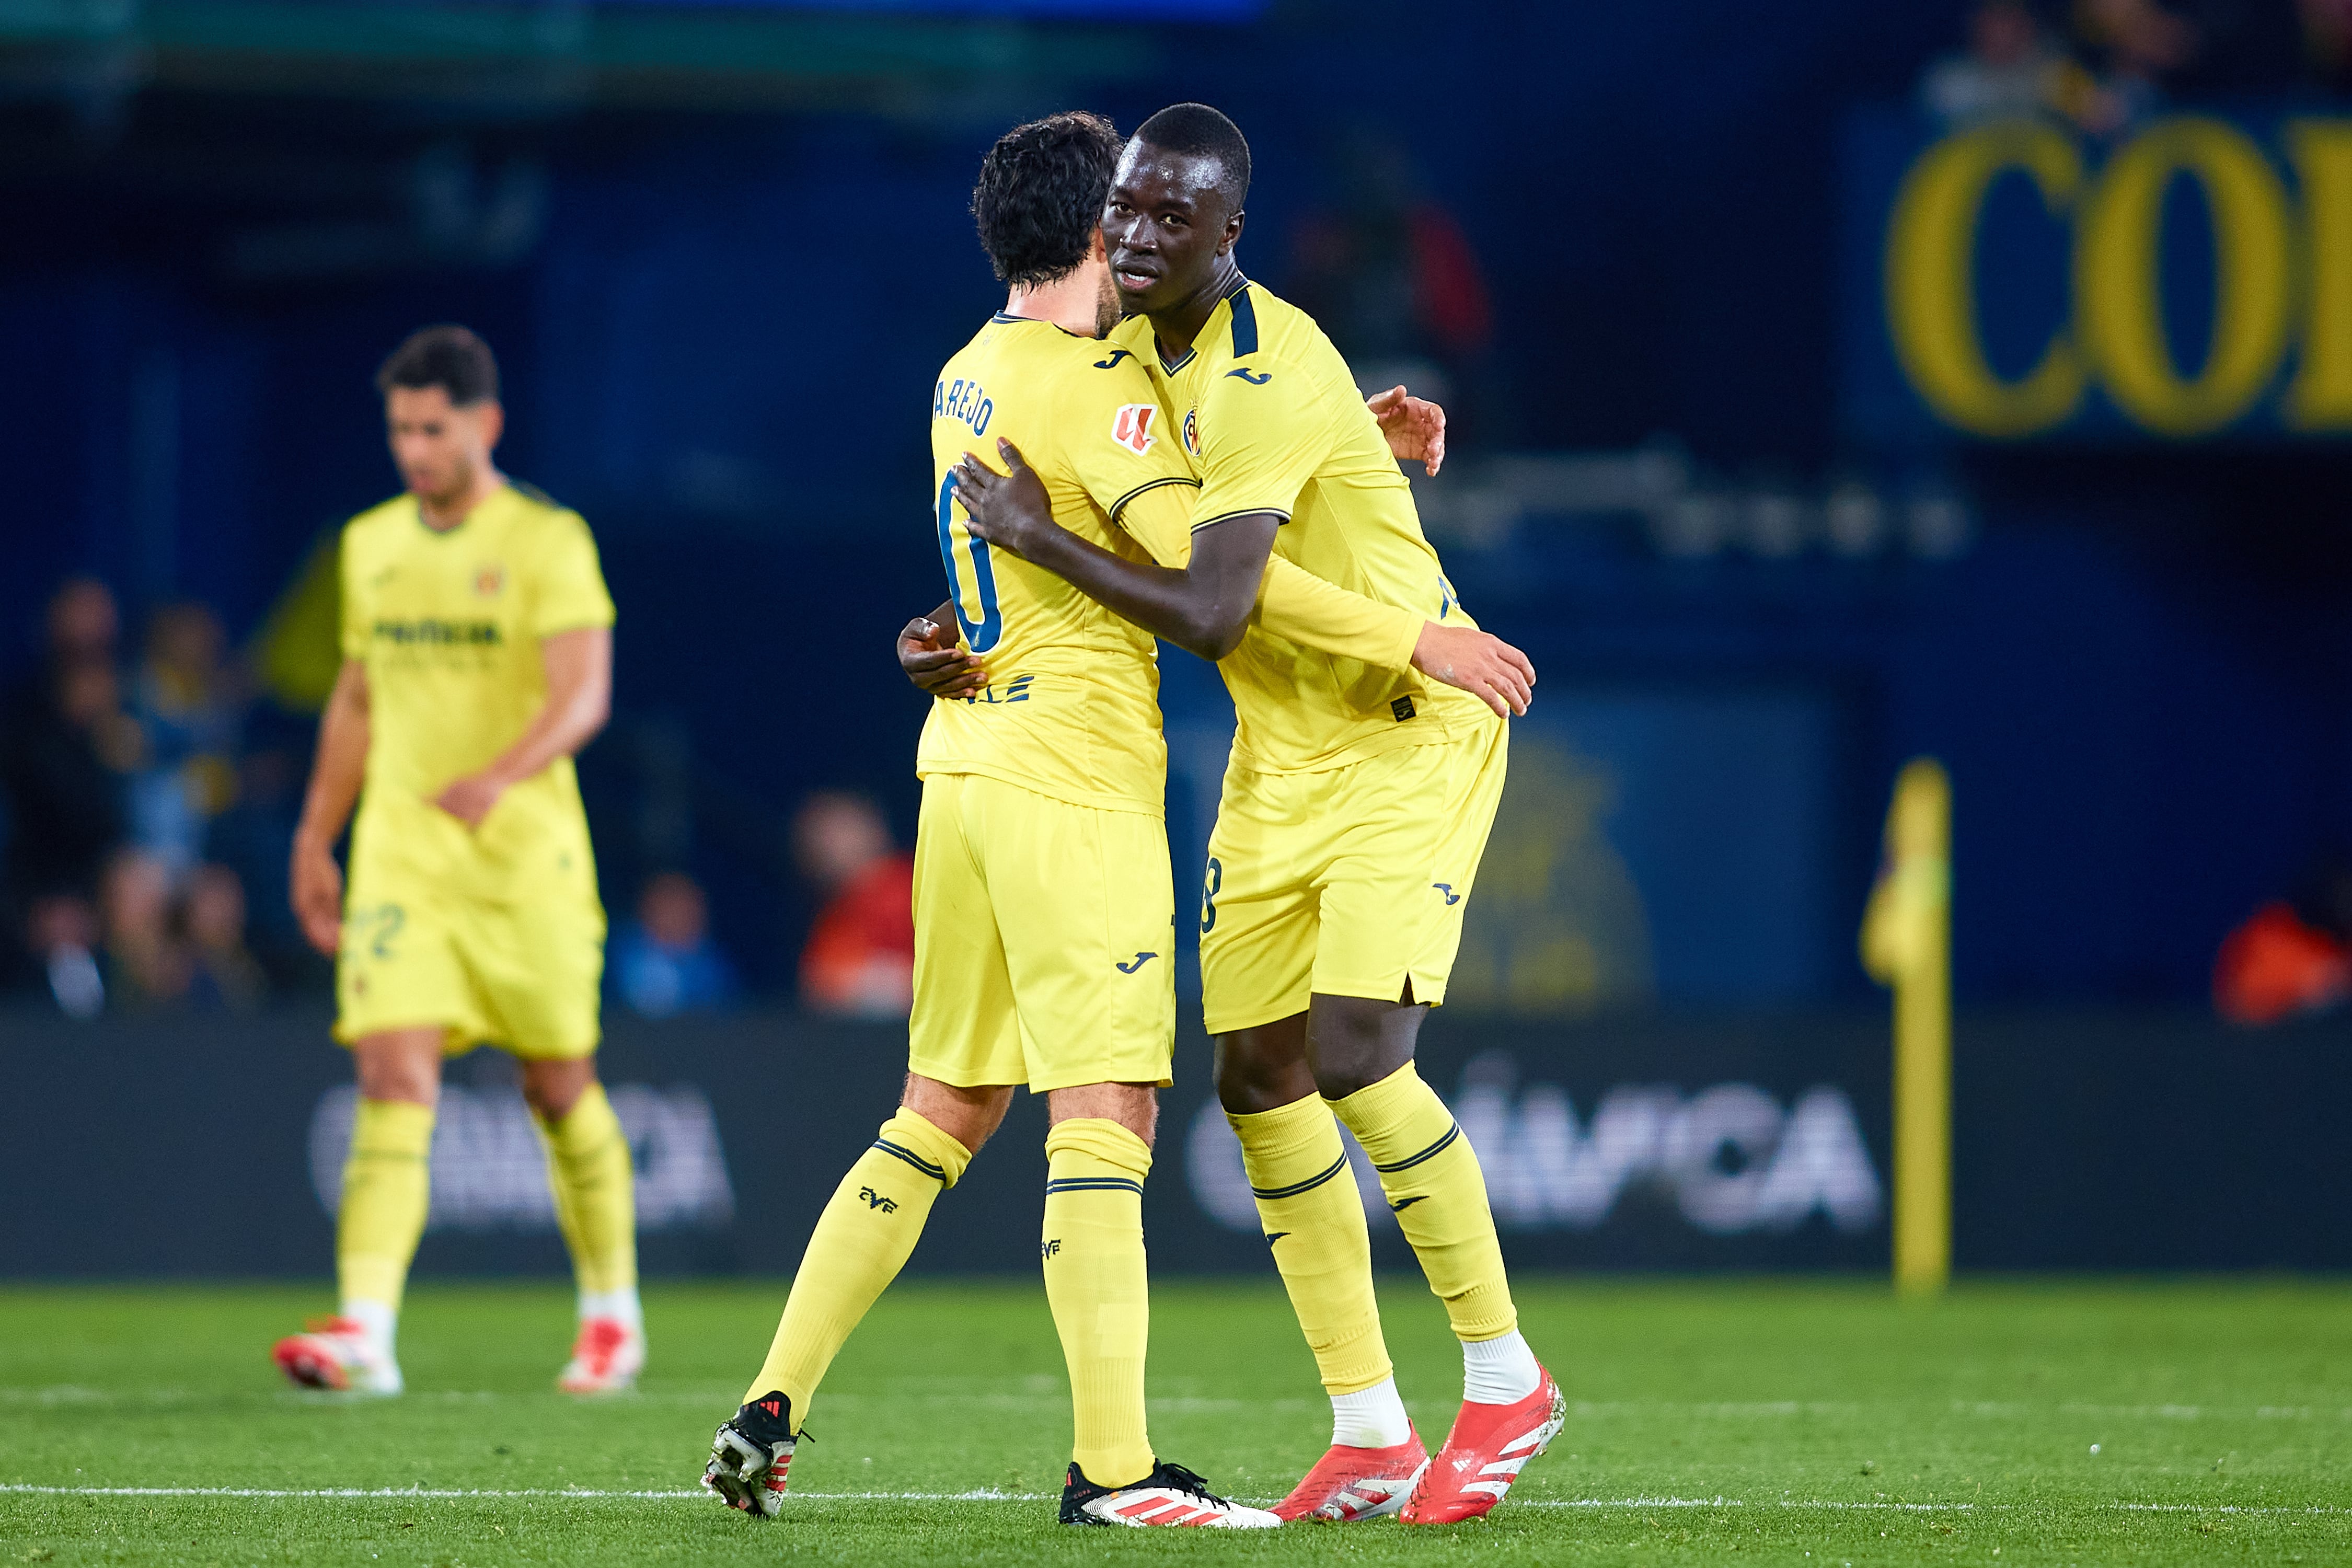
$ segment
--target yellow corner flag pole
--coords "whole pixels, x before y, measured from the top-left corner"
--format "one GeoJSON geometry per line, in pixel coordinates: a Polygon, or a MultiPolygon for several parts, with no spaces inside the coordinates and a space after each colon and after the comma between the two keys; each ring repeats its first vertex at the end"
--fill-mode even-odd
{"type": "Polygon", "coordinates": [[[1930,757],[1907,763],[1899,775],[1885,826],[1884,860],[1863,924],[1860,943],[1863,963],[1873,977],[1894,990],[1893,1152],[1893,1269],[1896,1289],[1910,1295],[1941,1292],[1950,1269],[1950,784],[1944,766],[1930,757]]]}

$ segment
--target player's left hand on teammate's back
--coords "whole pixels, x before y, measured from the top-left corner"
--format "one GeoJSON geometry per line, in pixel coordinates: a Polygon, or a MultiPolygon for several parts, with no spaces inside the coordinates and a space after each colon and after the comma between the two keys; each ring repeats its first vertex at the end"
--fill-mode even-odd
{"type": "Polygon", "coordinates": [[[447,784],[435,798],[434,804],[441,810],[461,820],[470,828],[478,828],[503,794],[506,785],[486,774],[478,773],[460,777],[447,784]]]}
{"type": "Polygon", "coordinates": [[[1028,466],[1013,442],[1000,438],[997,445],[1008,470],[1000,476],[969,451],[953,469],[958,500],[967,513],[969,531],[991,544],[1027,559],[1046,533],[1059,527],[1053,520],[1050,498],[1040,477],[1028,466]]]}
{"type": "Polygon", "coordinates": [[[1460,626],[1445,626],[1433,622],[1424,626],[1412,657],[1413,667],[1434,679],[1478,696],[1499,715],[1525,715],[1537,677],[1531,662],[1521,650],[1484,631],[1460,626]]]}
{"type": "Polygon", "coordinates": [[[1433,478],[1439,473],[1444,458],[1446,417],[1440,405],[1410,395],[1402,384],[1367,399],[1367,406],[1374,415],[1395,458],[1402,460],[1423,460],[1427,475],[1433,478]]]}
{"type": "Polygon", "coordinates": [[[910,620],[899,633],[895,650],[900,668],[917,688],[936,698],[968,697],[986,685],[988,676],[979,658],[958,645],[957,631],[924,616],[910,620]]]}

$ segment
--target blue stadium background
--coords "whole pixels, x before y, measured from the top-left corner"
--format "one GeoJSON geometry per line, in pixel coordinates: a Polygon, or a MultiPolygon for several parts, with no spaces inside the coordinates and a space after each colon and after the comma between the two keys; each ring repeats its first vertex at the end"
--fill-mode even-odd
{"type": "MultiPolygon", "coordinates": [[[[1880,1005],[1853,955],[1887,787],[1906,757],[1939,755],[1957,781],[1955,963],[1962,1021],[1961,1263],[2352,1262],[2341,1221],[2252,1255],[2219,1241],[2263,1205],[2341,1208],[2300,1109],[2341,1090],[2339,1026],[2251,1035],[2206,1021],[2214,954],[2227,931],[2351,840],[2352,469],[2342,431],[2288,429],[2259,411],[2210,436],[2161,439],[2105,416],[2017,441],[1978,439],[1899,403],[1875,270],[1894,179],[1937,133],[1912,106],[1923,69],[1962,45],[1969,7],[1953,1],[1428,7],[1314,0],[1164,5],[211,5],[177,0],[104,13],[0,3],[9,223],[0,237],[0,426],[12,456],[0,612],[12,673],[32,667],[42,603],[68,573],[101,574],[130,612],[193,595],[250,637],[331,525],[393,489],[369,374],[393,342],[424,321],[466,321],[501,353],[511,422],[504,464],[590,518],[620,607],[616,722],[582,763],[612,904],[673,859],[710,887],[716,931],[786,1041],[794,955],[813,910],[791,871],[784,824],[812,789],[867,792],[911,838],[920,702],[889,660],[888,634],[940,597],[921,402],[935,368],[998,300],[963,208],[977,157],[1010,121],[1078,103],[1129,124],[1170,100],[1214,101],[1244,126],[1258,160],[1243,266],[1276,289],[1335,303],[1334,334],[1360,364],[1435,369],[1456,424],[1447,474],[1417,488],[1465,603],[1542,668],[1538,710],[1521,729],[1526,806],[1492,853],[1560,868],[1514,917],[1559,923],[1575,973],[1490,978],[1485,1010],[1592,1111],[1601,1031],[1636,1041],[1624,1073],[1698,1089],[1715,1069],[1692,1039],[1784,1036],[1723,1067],[1784,1098],[1840,1073],[1883,1177],[1885,1068],[1862,1030],[1880,1005]],[[2114,1148],[2079,1178],[2165,1166],[2234,1195],[2187,1241],[2151,1187],[2007,1246],[1968,1173],[2084,1148],[2093,1124],[2114,1148]],[[1492,327],[1417,337],[1328,246],[1394,235],[1402,206],[1450,223],[1483,280],[1492,327]],[[2015,1076],[1969,1079],[1970,1029],[2015,1076]],[[2145,1247],[2100,1251],[2101,1216],[2124,1215],[2145,1247]]],[[[2208,49],[2158,107],[2260,128],[2352,108],[2302,56],[2287,5],[2201,8],[2208,49]]],[[[1226,716],[1212,671],[1170,651],[1171,825],[1181,889],[1195,874],[1226,716]]],[[[2167,208],[2178,336],[2201,338],[2216,266],[2192,190],[2167,208]]],[[[1864,1262],[1885,1254],[1881,1229],[1790,1254],[1627,1243],[1601,1261],[1864,1262]]],[[[1980,257],[1993,356],[2013,375],[2046,329],[1980,257]]],[[[5,1033],[28,1062],[59,1037],[30,972],[5,1033]]],[[[295,996],[270,1038],[316,1041],[315,997],[295,996]]],[[[656,1079],[695,1050],[638,1036],[656,1079]]],[[[107,1036],[124,1050],[177,1027],[167,1018],[107,1036]]],[[[253,886],[256,930],[280,920],[275,885],[253,886]]]]}

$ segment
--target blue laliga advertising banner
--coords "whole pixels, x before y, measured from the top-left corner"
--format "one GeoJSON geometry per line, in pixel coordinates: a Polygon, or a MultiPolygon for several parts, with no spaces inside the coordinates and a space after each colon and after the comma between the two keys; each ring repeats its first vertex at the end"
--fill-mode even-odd
{"type": "Polygon", "coordinates": [[[1901,447],[1956,437],[1992,440],[2180,441],[2210,437],[2303,442],[2352,434],[2352,116],[2270,110],[2159,115],[2112,139],[2086,139],[2063,124],[2036,119],[2000,121],[1939,134],[1913,114],[1878,110],[1855,116],[1846,139],[1842,416],[1848,434],[1867,445],[1901,447]]]}

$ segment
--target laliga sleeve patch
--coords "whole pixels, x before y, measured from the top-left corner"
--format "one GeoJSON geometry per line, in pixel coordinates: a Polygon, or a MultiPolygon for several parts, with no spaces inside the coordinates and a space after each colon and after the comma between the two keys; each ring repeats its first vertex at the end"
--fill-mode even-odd
{"type": "Polygon", "coordinates": [[[1152,427],[1159,413],[1158,405],[1151,404],[1132,404],[1120,406],[1115,413],[1112,436],[1115,441],[1139,455],[1147,453],[1157,438],[1152,427]]]}

